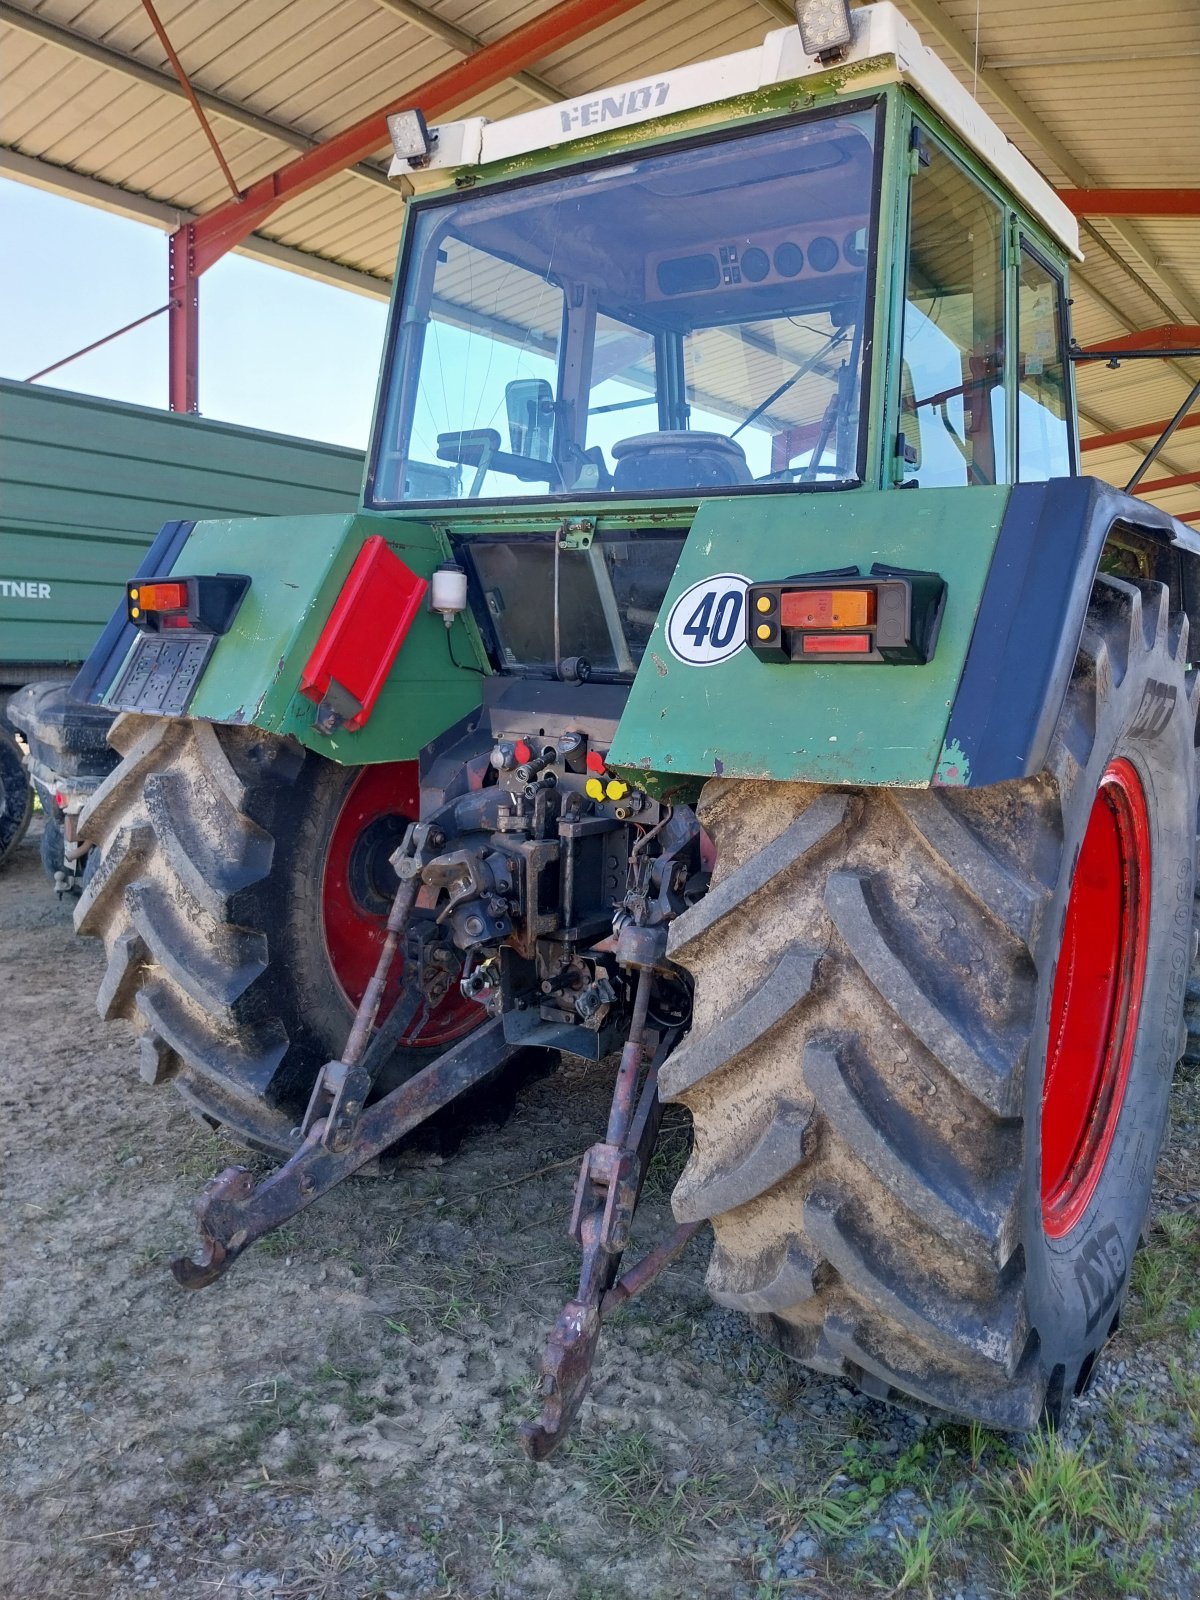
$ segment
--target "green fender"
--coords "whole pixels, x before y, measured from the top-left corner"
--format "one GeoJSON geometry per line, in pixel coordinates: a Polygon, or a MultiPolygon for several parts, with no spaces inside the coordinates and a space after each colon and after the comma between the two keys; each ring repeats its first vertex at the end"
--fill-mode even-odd
{"type": "Polygon", "coordinates": [[[609,760],[630,781],[662,794],[693,794],[701,780],[716,776],[853,785],[929,786],[936,778],[948,721],[1011,491],[1007,486],[958,489],[797,494],[707,501],[700,505],[623,714],[609,760]],[[945,610],[933,660],[924,665],[765,662],[744,646],[713,665],[687,664],[667,644],[667,626],[675,603],[696,583],[726,572],[756,583],[853,566],[866,575],[874,563],[938,572],[947,584],[945,610]]]}

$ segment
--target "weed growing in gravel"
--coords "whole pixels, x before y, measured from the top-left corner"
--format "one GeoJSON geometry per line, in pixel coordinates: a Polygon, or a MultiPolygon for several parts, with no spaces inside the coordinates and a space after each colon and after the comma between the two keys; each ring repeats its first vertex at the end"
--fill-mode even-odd
{"type": "Polygon", "coordinates": [[[1195,1286],[1200,1280],[1200,1207],[1193,1206],[1181,1211],[1161,1214],[1156,1220],[1147,1243],[1134,1259],[1131,1283],[1132,1292],[1126,1318],[1131,1328],[1142,1340],[1200,1333],[1200,1307],[1195,1300],[1195,1286]]]}
{"type": "Polygon", "coordinates": [[[993,1474],[987,1486],[990,1528],[1000,1539],[999,1554],[1006,1567],[1010,1588],[1015,1595],[1037,1595],[1053,1600],[1076,1594],[1088,1579],[1108,1578],[1126,1593],[1145,1593],[1150,1574],[1145,1558],[1136,1557],[1134,1548],[1147,1538],[1149,1519],[1139,1496],[1106,1465],[1086,1463],[1081,1450],[1068,1448],[1055,1435],[1043,1433],[1032,1436],[1021,1459],[1008,1472],[993,1474]]]}
{"type": "Polygon", "coordinates": [[[1200,1446],[1200,1372],[1194,1364],[1172,1360],[1168,1367],[1169,1379],[1181,1413],[1187,1420],[1193,1445],[1200,1446]]]}
{"type": "Polygon", "coordinates": [[[685,1554],[695,1549],[705,1530],[738,1519],[745,1507],[734,1497],[725,1476],[696,1462],[687,1470],[668,1471],[645,1433],[634,1432],[606,1437],[595,1446],[577,1442],[570,1446],[571,1454],[588,1475],[608,1519],[623,1525],[632,1535],[674,1555],[685,1554]]]}
{"type": "MultiPolygon", "coordinates": [[[[890,1461],[880,1454],[878,1442],[853,1436],[842,1446],[840,1466],[820,1487],[803,1493],[764,1481],[759,1485],[768,1507],[766,1518],[780,1550],[802,1532],[818,1540],[833,1572],[853,1581],[857,1592],[924,1595],[955,1590],[965,1578],[991,1570],[997,1585],[1016,1600],[1078,1600],[1150,1594],[1156,1569],[1146,1481],[1133,1464],[1134,1451],[1094,1463],[1086,1458],[1086,1445],[1070,1449],[1055,1434],[1036,1434],[1017,1449],[979,1427],[937,1427],[890,1461]],[[891,1538],[884,1542],[879,1525],[894,1521],[891,1538]]],[[[770,1562],[760,1590],[761,1600],[773,1600],[775,1580],[770,1562]]]]}
{"type": "Polygon", "coordinates": [[[205,1448],[194,1452],[186,1458],[178,1470],[181,1482],[215,1488],[225,1485],[239,1472],[258,1470],[263,1446],[270,1438],[297,1421],[306,1397],[303,1391],[286,1382],[271,1380],[268,1384],[256,1386],[238,1396],[243,1409],[238,1418],[227,1427],[210,1435],[205,1448]]]}

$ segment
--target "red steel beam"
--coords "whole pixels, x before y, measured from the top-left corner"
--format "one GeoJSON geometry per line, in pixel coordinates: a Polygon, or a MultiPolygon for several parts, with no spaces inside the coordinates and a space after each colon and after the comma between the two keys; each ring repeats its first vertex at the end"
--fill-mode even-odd
{"type": "Polygon", "coordinates": [[[1059,197],[1075,215],[1083,217],[1140,218],[1200,217],[1200,188],[1087,188],[1058,190],[1059,197]]]}
{"type": "Polygon", "coordinates": [[[1200,509],[1185,513],[1171,513],[1178,520],[1189,523],[1193,523],[1200,522],[1200,509]]]}
{"type": "Polygon", "coordinates": [[[418,106],[430,121],[639,6],[644,0],[559,0],[558,4],[393,101],[251,185],[244,193],[196,220],[196,271],[200,273],[247,236],[280,206],[372,154],[389,142],[386,117],[397,111],[418,106]]]}
{"type": "Polygon", "coordinates": [[[182,228],[171,239],[170,262],[171,314],[169,396],[172,411],[198,411],[197,349],[198,278],[219,259],[242,242],[282,205],[357,163],[388,143],[387,116],[397,111],[418,106],[431,121],[636,8],[644,0],[560,0],[547,11],[491,43],[251,185],[246,191],[182,228]]]}
{"type": "MultiPolygon", "coordinates": [[[[1080,447],[1083,453],[1148,439],[1156,439],[1170,424],[1170,418],[1088,437],[1081,440],[1080,447]]],[[[1200,415],[1187,416],[1178,425],[1176,432],[1200,428],[1200,415]]]]}
{"type": "Polygon", "coordinates": [[[218,164],[233,195],[237,198],[239,191],[237,183],[195,91],[151,0],[142,0],[144,9],[209,143],[218,164]]]}
{"type": "Polygon", "coordinates": [[[1138,495],[1145,495],[1160,491],[1165,491],[1200,483],[1200,471],[1169,476],[1149,481],[1143,480],[1134,491],[1138,495]]]}
{"type": "Polygon", "coordinates": [[[1085,354],[1096,352],[1119,354],[1122,350],[1161,349],[1165,353],[1177,349],[1194,349],[1200,346],[1200,325],[1163,324],[1146,330],[1103,340],[1094,345],[1082,348],[1085,354]]]}

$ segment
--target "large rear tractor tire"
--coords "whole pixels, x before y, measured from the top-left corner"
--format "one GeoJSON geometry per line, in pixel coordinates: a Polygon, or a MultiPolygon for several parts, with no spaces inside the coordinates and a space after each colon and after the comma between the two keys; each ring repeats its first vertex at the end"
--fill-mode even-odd
{"type": "Polygon", "coordinates": [[[27,831],[33,812],[33,791],[28,779],[21,750],[15,739],[5,727],[0,724],[0,865],[12,855],[27,831]]]}
{"type": "Polygon", "coordinates": [[[847,790],[719,780],[706,786],[700,813],[719,855],[710,893],[675,924],[670,952],[696,979],[693,1031],[662,1071],[663,1094],[691,1108],[696,1145],[673,1198],[679,1220],[711,1219],[716,1238],[707,1283],[718,1302],[754,1315],[774,1341],[818,1370],[848,1377],[867,1392],[1017,1430],[1057,1417],[1083,1385],[1119,1314],[1148,1201],[1182,1035],[1184,988],[1190,962],[1196,807],[1194,675],[1187,674],[1187,625],[1162,586],[1097,579],[1076,666],[1043,775],[978,790],[847,790]]]}
{"type": "MultiPolygon", "coordinates": [[[[254,1147],[286,1154],[320,1066],[343,1050],[356,1004],[375,966],[396,881],[388,860],[417,804],[415,763],[344,768],[260,730],[124,714],[113,724],[109,740],[124,757],[81,814],[81,835],[103,853],[75,911],[76,929],[103,939],[109,960],[97,1001],[101,1016],[129,1018],[141,1033],[141,1074],[150,1083],[170,1079],[194,1110],[254,1147]]],[[[386,1088],[477,1024],[483,1013],[452,990],[446,1000],[401,1045],[386,1068],[386,1088]]],[[[380,1013],[385,1016],[400,989],[398,971],[380,1013]]]]}

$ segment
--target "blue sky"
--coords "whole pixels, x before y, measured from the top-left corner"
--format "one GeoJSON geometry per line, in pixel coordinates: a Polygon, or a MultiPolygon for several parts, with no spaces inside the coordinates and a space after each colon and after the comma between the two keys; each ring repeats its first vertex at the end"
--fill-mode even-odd
{"type": "MultiPolygon", "coordinates": [[[[361,448],[366,442],[386,316],[385,303],[230,254],[201,279],[200,404],[205,416],[361,448]]],[[[158,229],[8,180],[0,179],[0,376],[21,379],[165,302],[167,295],[167,236],[158,229]]],[[[166,316],[162,317],[49,376],[48,385],[163,408],[167,401],[166,316]]]]}

